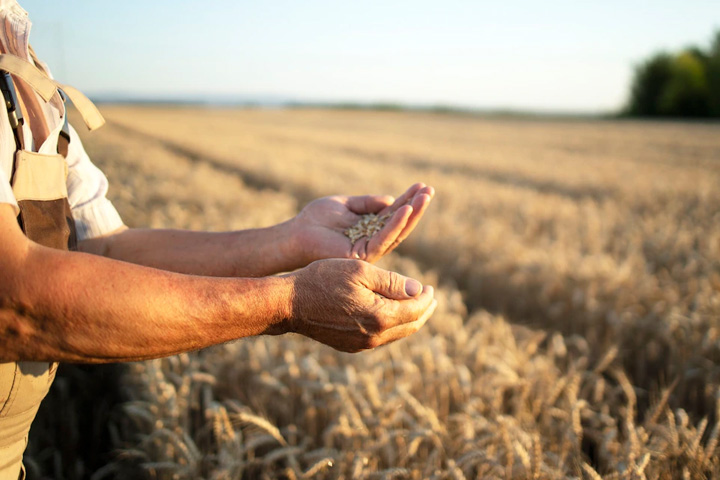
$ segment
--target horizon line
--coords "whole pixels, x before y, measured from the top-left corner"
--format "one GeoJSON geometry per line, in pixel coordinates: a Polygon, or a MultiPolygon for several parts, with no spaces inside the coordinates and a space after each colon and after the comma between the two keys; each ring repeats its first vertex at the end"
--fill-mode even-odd
{"type": "Polygon", "coordinates": [[[498,115],[517,116],[570,117],[598,118],[616,117],[622,114],[622,108],[605,110],[492,106],[484,106],[466,105],[447,102],[412,102],[381,100],[324,100],[302,99],[290,96],[267,94],[189,94],[163,95],[139,93],[135,94],[120,92],[97,92],[88,95],[94,102],[100,104],[133,104],[142,105],[230,107],[269,108],[319,108],[358,110],[409,111],[441,113],[498,115]]]}

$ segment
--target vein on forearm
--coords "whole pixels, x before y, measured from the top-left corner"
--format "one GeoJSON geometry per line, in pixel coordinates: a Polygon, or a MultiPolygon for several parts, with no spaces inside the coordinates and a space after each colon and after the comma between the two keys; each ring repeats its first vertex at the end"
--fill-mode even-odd
{"type": "Polygon", "coordinates": [[[11,284],[7,283],[0,297],[0,330],[3,361],[24,360],[89,362],[126,361],[160,357],[224,342],[232,339],[261,333],[279,319],[272,299],[281,304],[284,292],[276,279],[223,279],[177,274],[80,253],[60,252],[39,247],[32,249],[23,266],[24,274],[11,284]]]}

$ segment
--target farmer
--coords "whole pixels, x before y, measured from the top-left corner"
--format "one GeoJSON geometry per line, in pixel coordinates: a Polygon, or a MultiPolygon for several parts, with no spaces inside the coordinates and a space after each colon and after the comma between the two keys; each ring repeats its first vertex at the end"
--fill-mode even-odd
{"type": "Polygon", "coordinates": [[[13,74],[0,77],[6,108],[0,107],[0,478],[18,478],[31,422],[54,377],[58,361],[93,363],[131,361],[172,355],[252,335],[297,332],[343,351],[356,352],[400,339],[420,329],[434,309],[433,288],[370,264],[393,249],[411,232],[432,199],[433,189],[416,183],[396,200],[386,196],[325,197],[308,204],[295,218],[270,228],[220,233],[161,230],[127,229],[107,197],[107,179],[89,160],[74,129],[67,124],[63,98],[69,95],[91,130],[104,122],[92,104],[76,90],[54,82],[27,43],[30,26],[26,12],[13,0],[0,0],[0,70],[13,74]],[[353,245],[342,231],[356,223],[363,213],[393,212],[383,229],[371,238],[362,238],[353,245]]]}

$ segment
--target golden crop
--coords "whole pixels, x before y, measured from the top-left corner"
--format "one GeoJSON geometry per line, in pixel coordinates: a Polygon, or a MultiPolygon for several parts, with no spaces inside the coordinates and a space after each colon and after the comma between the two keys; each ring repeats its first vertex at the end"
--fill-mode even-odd
{"type": "Polygon", "coordinates": [[[298,336],[250,338],[200,352],[132,365],[121,381],[128,398],[113,426],[114,447],[124,452],[100,473],[109,478],[135,468],[154,478],[639,478],[704,478],[720,476],[720,125],[615,121],[562,121],[400,113],[172,108],[107,107],[108,127],[84,139],[87,150],[111,180],[110,196],[129,225],[220,230],[264,226],[287,219],[312,198],[328,194],[399,193],[416,180],[435,186],[437,197],[417,231],[381,265],[438,286],[439,309],[425,328],[410,338],[359,356],[342,354],[298,336]]]}

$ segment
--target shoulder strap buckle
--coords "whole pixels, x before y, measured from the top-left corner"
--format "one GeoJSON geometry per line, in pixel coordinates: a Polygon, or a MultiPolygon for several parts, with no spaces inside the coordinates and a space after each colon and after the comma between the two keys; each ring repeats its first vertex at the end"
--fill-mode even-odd
{"type": "Polygon", "coordinates": [[[24,119],[21,110],[18,106],[19,105],[16,91],[10,74],[5,71],[0,71],[0,86],[7,110],[9,121],[15,137],[16,146],[19,151],[23,146],[21,128],[24,123],[24,119]]]}

